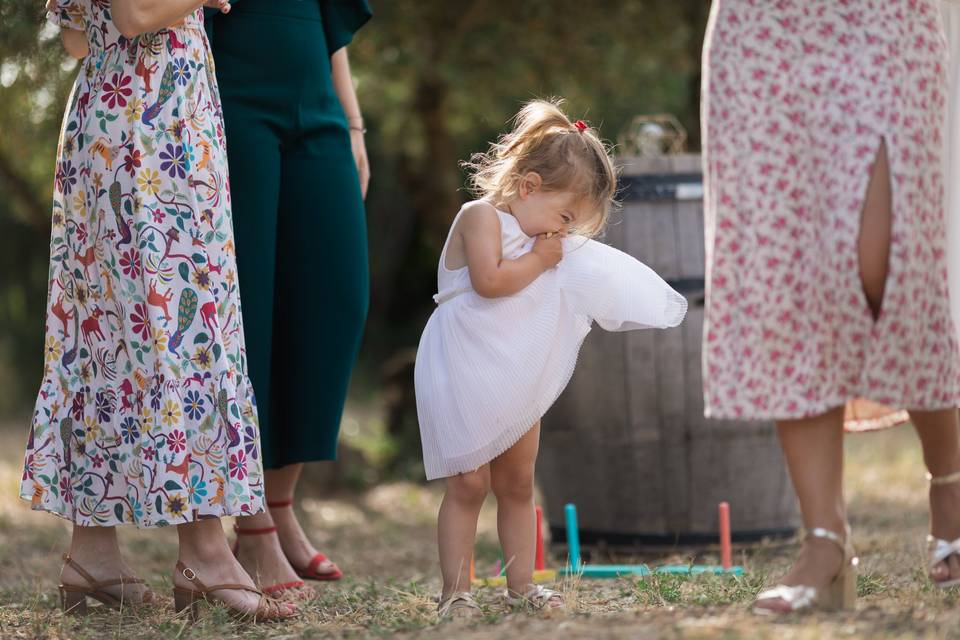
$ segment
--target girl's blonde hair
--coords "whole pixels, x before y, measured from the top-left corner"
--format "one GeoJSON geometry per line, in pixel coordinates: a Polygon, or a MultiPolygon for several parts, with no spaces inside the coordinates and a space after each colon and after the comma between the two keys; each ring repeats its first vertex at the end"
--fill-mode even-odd
{"type": "Polygon", "coordinates": [[[581,121],[572,122],[561,109],[562,100],[530,100],[513,119],[513,130],[492,143],[486,153],[474,154],[469,161],[461,164],[469,171],[468,183],[475,196],[498,202],[511,198],[518,193],[520,182],[527,173],[534,172],[540,176],[543,189],[549,191],[568,191],[581,194],[594,213],[588,220],[577,220],[576,231],[581,234],[595,237],[605,226],[617,190],[617,174],[608,148],[598,136],[596,130],[581,121]]]}

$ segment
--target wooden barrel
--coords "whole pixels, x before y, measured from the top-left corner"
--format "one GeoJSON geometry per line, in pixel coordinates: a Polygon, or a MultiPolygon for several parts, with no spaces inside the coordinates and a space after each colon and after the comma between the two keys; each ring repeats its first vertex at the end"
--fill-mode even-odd
{"type": "Polygon", "coordinates": [[[688,298],[690,311],[680,328],[609,333],[595,327],[584,344],[577,368],[567,389],[544,418],[538,472],[554,540],[564,541],[563,505],[571,501],[578,506],[581,542],[621,546],[713,543],[718,537],[717,505],[723,500],[730,503],[733,538],[742,541],[793,534],[798,524],[795,498],[772,422],[707,421],[703,416],[701,357],[705,263],[700,155],[678,155],[653,158],[621,158],[623,210],[614,215],[603,240],[643,261],[688,298]]]}

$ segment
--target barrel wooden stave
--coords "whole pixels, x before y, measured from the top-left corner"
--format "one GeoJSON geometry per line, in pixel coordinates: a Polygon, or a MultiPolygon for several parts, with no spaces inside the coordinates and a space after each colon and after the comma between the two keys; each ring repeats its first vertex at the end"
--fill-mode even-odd
{"type": "MultiPolygon", "coordinates": [[[[669,330],[610,333],[595,329],[587,338],[571,383],[544,419],[538,473],[552,527],[562,532],[563,504],[576,502],[582,531],[626,539],[698,539],[718,533],[717,504],[723,500],[731,503],[731,521],[735,538],[767,532],[791,532],[798,524],[795,500],[772,423],[706,420],[703,416],[701,355],[704,287],[705,267],[702,202],[698,200],[666,200],[642,202],[627,200],[608,228],[604,241],[637,257],[669,281],[684,284],[690,307],[683,325],[669,330]]],[[[621,164],[624,176],[700,172],[700,156],[685,155],[624,160],[621,164]]]]}

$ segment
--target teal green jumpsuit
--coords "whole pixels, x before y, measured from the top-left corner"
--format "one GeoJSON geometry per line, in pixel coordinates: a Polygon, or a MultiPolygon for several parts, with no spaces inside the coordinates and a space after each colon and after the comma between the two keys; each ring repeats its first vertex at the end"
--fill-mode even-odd
{"type": "Polygon", "coordinates": [[[369,275],[365,213],[346,119],[332,83],[330,59],[372,15],[365,0],[235,0],[230,14],[208,13],[208,25],[224,113],[238,270],[249,371],[257,401],[264,468],[276,468],[299,462],[334,459],[343,408],[368,309],[369,275]]]}

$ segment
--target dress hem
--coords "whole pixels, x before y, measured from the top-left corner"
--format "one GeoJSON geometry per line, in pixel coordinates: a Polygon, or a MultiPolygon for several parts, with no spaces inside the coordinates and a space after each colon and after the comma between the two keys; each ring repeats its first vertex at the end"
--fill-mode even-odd
{"type": "Polygon", "coordinates": [[[271,460],[270,463],[263,461],[263,468],[265,471],[270,470],[275,470],[296,464],[304,464],[316,462],[334,462],[338,459],[336,453],[325,456],[309,455],[286,457],[281,460],[271,460]]]}
{"type": "Polygon", "coordinates": [[[430,481],[458,475],[475,471],[503,454],[519,442],[522,437],[528,433],[543,416],[532,420],[518,433],[519,428],[506,431],[498,440],[479,450],[458,458],[456,463],[449,466],[436,474],[426,473],[426,479],[430,481]]]}
{"type": "Polygon", "coordinates": [[[260,514],[265,512],[265,502],[262,497],[254,510],[240,508],[236,509],[223,509],[216,512],[203,512],[198,509],[191,509],[184,519],[180,521],[168,521],[146,524],[130,520],[118,520],[114,518],[101,522],[93,522],[91,518],[85,522],[75,520],[72,515],[61,509],[57,509],[55,505],[43,503],[34,503],[32,495],[25,495],[21,493],[18,498],[29,503],[32,511],[48,513],[68,521],[74,525],[89,527],[111,527],[129,525],[141,529],[154,529],[193,523],[198,521],[215,518],[248,516],[260,514]]]}
{"type": "MultiPolygon", "coordinates": [[[[764,413],[744,413],[728,412],[721,409],[704,408],[704,418],[719,420],[746,421],[770,421],[806,419],[816,417],[836,408],[844,407],[850,402],[860,399],[873,400],[861,394],[843,399],[820,403],[814,408],[791,413],[787,412],[782,414],[764,413]]],[[[908,403],[894,403],[874,401],[891,408],[891,413],[878,418],[845,420],[845,426],[858,425],[849,430],[858,431],[874,431],[903,424],[909,420],[908,412],[912,410],[917,411],[934,411],[950,409],[960,407],[960,398],[957,402],[940,404],[933,406],[915,406],[904,408],[908,403]]]]}
{"type": "Polygon", "coordinates": [[[456,457],[442,470],[429,471],[425,462],[425,473],[428,481],[439,479],[473,471],[495,459],[507,451],[519,441],[535,424],[541,420],[572,379],[583,343],[591,329],[593,323],[585,318],[586,326],[581,329],[576,348],[572,353],[561,384],[556,392],[544,408],[532,410],[526,417],[517,419],[515,422],[518,426],[505,430],[491,443],[466,455],[456,457]]]}

